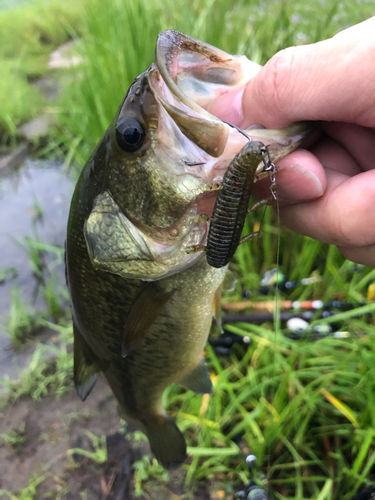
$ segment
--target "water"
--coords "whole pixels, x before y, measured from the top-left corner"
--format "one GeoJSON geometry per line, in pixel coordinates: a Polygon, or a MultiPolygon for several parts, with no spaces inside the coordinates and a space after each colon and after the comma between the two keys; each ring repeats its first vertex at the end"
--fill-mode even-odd
{"type": "Polygon", "coordinates": [[[27,3],[31,3],[31,0],[0,0],[0,11],[3,10],[8,10],[22,5],[27,3]]]}
{"type": "Polygon", "coordinates": [[[48,305],[43,295],[44,284],[53,279],[53,287],[66,309],[68,305],[64,276],[63,251],[68,213],[74,182],[63,172],[62,163],[28,159],[20,169],[0,178],[0,269],[5,272],[5,280],[0,286],[0,380],[5,375],[12,379],[16,378],[21,368],[27,365],[33,349],[20,350],[14,348],[7,332],[12,290],[19,290],[23,304],[32,315],[48,309],[48,305]],[[44,249],[46,244],[56,247],[56,251],[43,251],[42,279],[36,277],[30,264],[30,247],[25,239],[30,238],[31,245],[38,244],[44,249]]]}

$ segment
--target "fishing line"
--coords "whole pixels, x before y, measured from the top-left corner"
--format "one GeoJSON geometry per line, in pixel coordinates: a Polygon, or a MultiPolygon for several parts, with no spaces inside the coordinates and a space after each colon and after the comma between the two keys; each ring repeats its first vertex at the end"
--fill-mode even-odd
{"type": "MultiPolygon", "coordinates": [[[[276,173],[276,166],[271,161],[269,151],[267,146],[268,163],[264,157],[263,161],[265,165],[264,171],[268,172],[270,181],[271,182],[270,189],[272,196],[276,202],[277,226],[278,233],[277,242],[276,265],[275,301],[273,320],[274,333],[273,350],[273,368],[272,379],[274,379],[276,375],[276,357],[277,335],[280,330],[280,304],[279,291],[280,257],[280,218],[279,201],[277,196],[276,173]]],[[[268,475],[271,465],[271,447],[269,442],[267,449],[268,450],[267,469],[267,473],[268,475]]],[[[269,488],[267,488],[267,494],[269,494],[269,488]]],[[[273,393],[272,397],[274,397],[273,393]]]]}
{"type": "MultiPolygon", "coordinates": [[[[276,203],[276,209],[278,224],[278,235],[277,246],[276,265],[277,269],[276,276],[275,299],[275,311],[273,320],[274,330],[273,368],[272,379],[274,379],[276,374],[276,335],[280,328],[280,313],[279,290],[279,272],[280,250],[280,228],[279,205],[278,199],[276,193],[277,188],[275,175],[276,169],[275,165],[271,161],[270,154],[267,146],[266,145],[265,150],[262,154],[262,160],[264,164],[263,172],[267,172],[271,183],[270,188],[271,194],[276,203]]],[[[221,120],[225,123],[236,130],[248,139],[249,142],[252,142],[252,138],[240,128],[233,124],[224,120],[221,120]]],[[[271,446],[269,442],[267,448],[268,452],[267,477],[271,467],[271,446]]],[[[267,498],[269,494],[269,488],[267,483],[267,498]]]]}
{"type": "MultiPolygon", "coordinates": [[[[276,377],[276,357],[277,335],[280,330],[280,323],[281,319],[280,314],[280,290],[279,285],[280,263],[280,246],[281,238],[280,211],[279,200],[277,196],[277,191],[275,171],[275,167],[272,163],[274,170],[270,174],[271,185],[270,190],[276,202],[277,228],[277,241],[276,264],[276,272],[275,295],[275,305],[273,319],[274,334],[273,351],[273,369],[272,378],[276,377]]],[[[268,455],[267,476],[271,466],[271,447],[269,442],[268,447],[268,455]]],[[[267,493],[269,493],[269,488],[267,488],[267,493]]]]}

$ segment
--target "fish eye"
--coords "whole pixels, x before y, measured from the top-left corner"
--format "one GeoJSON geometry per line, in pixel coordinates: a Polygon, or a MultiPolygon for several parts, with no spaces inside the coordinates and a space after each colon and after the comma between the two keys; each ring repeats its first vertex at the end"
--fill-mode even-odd
{"type": "Polygon", "coordinates": [[[117,122],[116,127],[116,136],[117,142],[120,148],[127,152],[135,152],[141,148],[144,143],[146,135],[142,126],[139,121],[132,117],[124,117],[117,122]]]}

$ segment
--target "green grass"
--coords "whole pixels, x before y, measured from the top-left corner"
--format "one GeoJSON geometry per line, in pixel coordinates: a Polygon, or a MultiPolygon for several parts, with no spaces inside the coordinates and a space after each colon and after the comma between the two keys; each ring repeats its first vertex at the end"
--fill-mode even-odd
{"type": "MultiPolygon", "coordinates": [[[[164,401],[188,439],[192,460],[185,468],[186,483],[208,479],[226,482],[228,493],[247,479],[244,456],[231,439],[238,434],[256,457],[276,498],[350,499],[358,487],[375,477],[370,474],[375,455],[374,427],[372,402],[375,392],[372,362],[375,352],[375,331],[365,318],[342,314],[340,328],[354,333],[350,338],[341,341],[330,337],[314,342],[288,340],[280,329],[275,335],[272,325],[259,327],[243,324],[229,327],[232,331],[252,338],[252,345],[246,353],[234,347],[230,360],[218,359],[209,349],[209,364],[215,377],[215,389],[206,410],[202,413],[202,398],[173,386],[167,390],[164,401]]],[[[318,41],[370,16],[372,10],[367,3],[297,2],[230,2],[222,0],[189,2],[190,16],[179,2],[144,2],[140,0],[102,2],[93,0],[96,16],[86,16],[87,24],[83,29],[82,52],[85,60],[80,79],[66,88],[62,104],[61,125],[64,147],[68,149],[68,162],[81,166],[111,121],[132,80],[152,62],[157,34],[165,29],[173,28],[206,41],[231,53],[242,53],[262,64],[277,51],[289,45],[318,41]]],[[[299,280],[313,274],[322,277],[320,282],[292,290],[281,297],[296,300],[316,298],[327,300],[337,296],[356,302],[365,300],[368,285],[375,277],[367,267],[353,274],[354,265],[343,258],[336,249],[279,228],[274,216],[269,210],[264,217],[263,228],[266,234],[260,241],[239,248],[232,268],[240,278],[233,300],[240,300],[241,292],[258,287],[263,272],[276,266],[277,260],[278,232],[280,232],[280,270],[291,280],[299,280]]],[[[137,464],[137,494],[141,494],[149,477],[159,477],[161,473],[153,462],[137,464]]],[[[254,218],[245,230],[251,232],[254,218]]]]}
{"type": "Polygon", "coordinates": [[[0,408],[13,403],[22,396],[28,396],[35,400],[39,400],[49,394],[58,397],[73,387],[73,359],[70,348],[73,340],[72,326],[59,326],[41,319],[40,324],[56,330],[59,335],[59,340],[58,345],[50,345],[39,343],[36,344],[33,356],[27,369],[21,372],[18,380],[12,381],[6,378],[0,379],[0,385],[7,388],[6,395],[0,401],[0,408]]]}
{"type": "Polygon", "coordinates": [[[186,393],[182,399],[179,388],[171,388],[168,395],[169,409],[176,409],[177,422],[189,439],[193,461],[187,468],[187,477],[197,480],[224,474],[229,482],[237,483],[246,477],[244,459],[240,450],[233,445],[231,438],[242,434],[242,439],[256,456],[267,478],[267,484],[278,493],[277,498],[316,498],[328,478],[332,480],[329,499],[349,499],[361,484],[375,477],[369,473],[373,470],[375,444],[373,396],[375,389],[373,362],[375,343],[374,330],[365,338],[354,337],[343,341],[329,338],[313,342],[294,342],[265,328],[247,324],[230,327],[232,332],[250,336],[252,347],[245,353],[235,348],[229,360],[218,359],[209,348],[209,359],[215,378],[215,388],[206,412],[201,414],[202,398],[186,393]],[[333,402],[327,399],[330,394],[336,398],[333,402]]]}
{"type": "MultiPolygon", "coordinates": [[[[36,338],[38,331],[42,330],[41,326],[44,320],[52,320],[57,323],[63,324],[70,313],[65,310],[69,302],[69,295],[66,287],[59,283],[59,279],[56,273],[56,267],[61,266],[63,262],[64,249],[43,243],[34,227],[34,239],[26,236],[23,241],[13,240],[16,244],[26,252],[29,258],[29,265],[40,288],[45,304],[45,310],[37,311],[29,304],[25,303],[22,297],[22,291],[18,284],[14,285],[11,292],[11,305],[7,321],[5,323],[5,328],[14,347],[20,348],[25,346],[28,340],[36,338]]],[[[0,271],[0,283],[17,277],[17,271],[12,268],[0,271]]],[[[37,217],[43,216],[35,201],[34,208],[37,217]]]]}
{"type": "Polygon", "coordinates": [[[47,477],[48,473],[40,475],[34,475],[29,479],[29,483],[27,487],[19,491],[15,494],[6,490],[0,489],[0,493],[4,499],[15,500],[36,500],[38,493],[37,489],[38,485],[42,483],[47,477]]]}
{"type": "Polygon", "coordinates": [[[182,0],[129,0],[125,3],[121,0],[89,0],[82,28],[83,36],[81,50],[85,61],[78,76],[67,85],[60,105],[61,133],[55,140],[69,150],[66,160],[80,167],[88,157],[110,123],[130,84],[153,61],[157,34],[164,30],[172,28],[201,39],[234,54],[245,54],[251,59],[263,64],[277,51],[289,45],[314,42],[332,36],[338,31],[367,18],[373,14],[372,6],[364,0],[356,3],[352,0],[323,2],[316,0],[309,2],[285,0],[277,2],[268,0],[261,3],[255,0],[193,0],[187,4],[182,0]]]}
{"type": "Polygon", "coordinates": [[[39,327],[39,323],[40,315],[32,309],[29,304],[24,303],[19,286],[15,285],[12,289],[11,294],[11,306],[7,323],[5,327],[7,333],[14,346],[19,348],[25,344],[25,341],[35,334],[39,327]]]}
{"type": "Polygon", "coordinates": [[[71,455],[78,454],[91,460],[96,463],[101,464],[105,463],[108,459],[106,439],[106,435],[99,437],[96,436],[91,432],[86,429],[85,433],[92,443],[93,451],[88,451],[84,449],[80,448],[73,448],[68,451],[68,454],[71,455]]]}
{"type": "Polygon", "coordinates": [[[16,127],[23,122],[37,116],[46,106],[45,100],[38,90],[29,83],[45,75],[49,71],[47,66],[50,52],[70,38],[74,34],[79,34],[83,18],[83,12],[84,1],[66,0],[34,0],[22,5],[4,10],[0,10],[0,31],[1,35],[0,54],[0,142],[7,142],[17,136],[16,127]]]}
{"type": "Polygon", "coordinates": [[[25,429],[26,425],[24,420],[18,426],[18,427],[14,429],[7,433],[0,434],[0,445],[4,444],[12,451],[16,454],[18,454],[26,440],[25,429]]]}
{"type": "Polygon", "coordinates": [[[16,135],[17,131],[17,125],[36,116],[42,107],[43,98],[36,88],[30,85],[27,80],[27,75],[24,70],[22,59],[8,60],[4,59],[0,59],[0,71],[2,76],[0,80],[0,132],[12,137],[16,135]]]}

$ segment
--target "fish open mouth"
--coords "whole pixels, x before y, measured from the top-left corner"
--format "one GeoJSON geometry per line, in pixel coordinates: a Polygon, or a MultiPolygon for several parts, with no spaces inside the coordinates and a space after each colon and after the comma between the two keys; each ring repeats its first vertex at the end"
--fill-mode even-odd
{"type": "MultiPolygon", "coordinates": [[[[236,115],[242,114],[242,95],[247,82],[258,73],[262,66],[241,55],[231,55],[213,46],[173,30],[168,30],[159,35],[156,48],[155,74],[150,78],[150,84],[159,101],[184,135],[212,157],[219,159],[213,169],[223,173],[233,157],[243,147],[247,140],[240,132],[221,119],[230,120],[230,109],[237,108],[236,115]]],[[[263,141],[268,148],[272,162],[284,156],[297,147],[305,136],[315,128],[312,122],[301,122],[281,130],[272,130],[257,126],[250,127],[249,134],[254,141],[263,141]]],[[[241,126],[241,122],[234,125],[241,126]]],[[[210,177],[213,181],[214,173],[210,177]]]]}
{"type": "Polygon", "coordinates": [[[244,87],[249,80],[259,71],[260,66],[243,56],[233,56],[215,47],[173,30],[169,30],[159,35],[156,48],[156,60],[155,64],[164,85],[155,84],[155,79],[150,79],[153,89],[163,106],[184,134],[191,140],[214,158],[220,156],[225,149],[230,131],[230,127],[209,111],[218,101],[229,95],[234,99],[241,98],[244,87]]]}
{"type": "Polygon", "coordinates": [[[215,47],[178,32],[170,30],[159,35],[156,50],[156,64],[164,81],[175,96],[188,107],[210,120],[217,120],[216,116],[208,112],[213,102],[224,95],[234,93],[239,90],[260,70],[261,66],[249,60],[244,56],[233,56],[215,47]]]}

